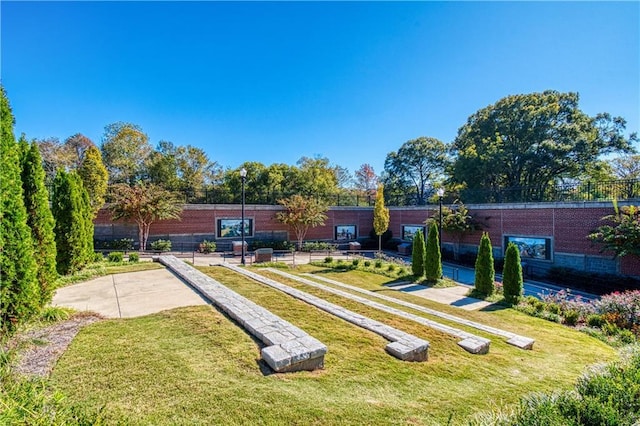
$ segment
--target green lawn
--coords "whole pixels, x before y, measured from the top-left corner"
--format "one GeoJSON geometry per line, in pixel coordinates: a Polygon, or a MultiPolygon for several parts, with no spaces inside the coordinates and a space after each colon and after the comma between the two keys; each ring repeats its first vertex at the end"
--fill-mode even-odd
{"type": "MultiPolygon", "coordinates": [[[[327,276],[417,303],[536,338],[534,351],[523,351],[493,337],[490,353],[486,355],[472,355],[457,346],[455,338],[435,332],[423,326],[299,285],[295,286],[429,340],[431,344],[429,362],[407,363],[386,355],[384,339],[221,267],[210,267],[201,269],[231,288],[305,330],[329,346],[323,371],[265,375],[268,369],[260,360],[259,347],[250,337],[225,316],[208,306],[177,309],[139,318],[103,321],[84,328],[60,360],[52,375],[51,382],[68,396],[71,402],[94,409],[103,407],[108,420],[136,424],[446,424],[451,415],[452,424],[461,424],[473,413],[517,402],[521,394],[570,387],[586,365],[615,358],[615,351],[585,334],[508,309],[483,312],[468,312],[381,287],[390,278],[361,272],[331,273],[327,276]]],[[[300,271],[317,271],[321,268],[305,266],[300,271]]]]}

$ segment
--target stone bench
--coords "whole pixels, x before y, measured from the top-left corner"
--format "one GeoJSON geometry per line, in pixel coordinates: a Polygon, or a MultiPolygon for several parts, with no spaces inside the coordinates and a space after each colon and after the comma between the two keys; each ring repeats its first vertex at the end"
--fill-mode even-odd
{"type": "Polygon", "coordinates": [[[153,259],[158,261],[167,267],[242,326],[250,333],[266,345],[261,351],[262,358],[275,372],[287,372],[318,369],[323,367],[327,347],[319,341],[302,330],[231,290],[215,280],[173,256],[160,256],[153,259]]]}
{"type": "Polygon", "coordinates": [[[373,332],[391,341],[384,349],[391,355],[403,361],[426,361],[428,357],[429,342],[380,322],[356,313],[322,299],[245,269],[237,266],[225,263],[220,265],[276,289],[356,325],[373,332]]]}
{"type": "Polygon", "coordinates": [[[255,256],[254,261],[255,263],[266,262],[270,262],[272,261],[273,253],[273,249],[271,248],[259,248],[254,251],[255,256]]]}

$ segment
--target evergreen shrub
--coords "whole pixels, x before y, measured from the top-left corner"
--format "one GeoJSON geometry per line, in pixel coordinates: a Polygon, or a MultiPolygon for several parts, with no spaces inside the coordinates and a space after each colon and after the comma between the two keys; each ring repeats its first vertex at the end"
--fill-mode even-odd
{"type": "Polygon", "coordinates": [[[507,302],[516,305],[523,295],[523,279],[521,261],[518,248],[514,243],[509,243],[505,255],[505,259],[503,273],[503,285],[504,297],[507,302]]]}
{"type": "Polygon", "coordinates": [[[170,240],[166,240],[160,239],[151,243],[151,247],[153,251],[167,252],[171,250],[172,244],[170,240]]]}
{"type": "Polygon", "coordinates": [[[119,263],[123,261],[124,256],[123,252],[109,252],[107,258],[109,262],[119,263]]]}
{"type": "Polygon", "coordinates": [[[425,276],[427,280],[434,281],[439,279],[443,276],[440,250],[439,245],[438,227],[435,221],[432,221],[429,228],[426,245],[425,270],[425,276]]]}
{"type": "Polygon", "coordinates": [[[425,268],[426,248],[424,239],[423,235],[421,231],[417,231],[413,238],[412,259],[412,272],[415,277],[419,278],[423,276],[425,272],[425,268]]]}
{"type": "Polygon", "coordinates": [[[492,295],[495,291],[494,280],[495,282],[495,273],[494,262],[491,243],[488,233],[484,232],[481,238],[475,265],[475,288],[478,292],[487,296],[492,295]]]}
{"type": "Polygon", "coordinates": [[[128,261],[132,263],[136,263],[139,262],[139,253],[135,252],[131,252],[128,256],[128,261]]]}

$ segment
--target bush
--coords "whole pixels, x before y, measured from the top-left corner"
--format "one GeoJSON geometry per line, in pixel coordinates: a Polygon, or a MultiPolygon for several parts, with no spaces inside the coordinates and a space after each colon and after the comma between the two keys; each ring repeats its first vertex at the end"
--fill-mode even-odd
{"type": "Polygon", "coordinates": [[[359,265],[360,261],[360,259],[355,259],[353,260],[352,261],[352,265],[357,267],[359,265]]]}
{"type": "Polygon", "coordinates": [[[135,252],[131,252],[133,253],[129,253],[128,257],[128,261],[132,263],[136,263],[139,262],[139,253],[135,252]]]}
{"type": "Polygon", "coordinates": [[[487,296],[492,295],[495,291],[494,283],[495,279],[495,272],[493,256],[491,242],[489,238],[488,233],[484,232],[481,238],[475,265],[475,282],[474,284],[477,291],[487,296]]]}
{"type": "Polygon", "coordinates": [[[215,252],[217,247],[216,243],[212,241],[205,240],[199,244],[198,251],[201,253],[207,254],[215,252]]]}
{"type": "Polygon", "coordinates": [[[109,240],[94,240],[94,249],[108,249],[125,251],[129,251],[134,249],[134,240],[130,238],[121,238],[123,239],[109,240]]]}
{"type": "Polygon", "coordinates": [[[95,252],[93,256],[93,262],[101,262],[105,259],[104,258],[103,254],[99,252],[95,252]]]}
{"type": "Polygon", "coordinates": [[[331,263],[333,262],[333,258],[331,256],[327,256],[326,258],[325,256],[324,262],[327,263],[331,263]]]}
{"type": "Polygon", "coordinates": [[[422,231],[417,231],[413,238],[412,257],[412,269],[413,275],[419,278],[423,276],[425,271],[426,250],[425,243],[422,231]]]}
{"type": "Polygon", "coordinates": [[[370,267],[371,263],[371,261],[367,260],[364,261],[364,266],[366,267],[370,267]]]}
{"type": "Polygon", "coordinates": [[[390,272],[395,270],[396,269],[396,265],[394,264],[389,264],[387,268],[388,272],[389,270],[390,272]]]}
{"type": "Polygon", "coordinates": [[[586,319],[586,324],[591,327],[600,328],[604,325],[605,322],[602,316],[598,314],[590,314],[586,319]]]}
{"type": "Polygon", "coordinates": [[[443,276],[442,265],[439,243],[438,227],[435,221],[433,221],[429,228],[426,244],[426,253],[424,270],[426,279],[431,281],[439,279],[443,276]]]}
{"type": "Polygon", "coordinates": [[[261,248],[271,248],[274,250],[292,250],[295,248],[295,244],[291,242],[284,240],[253,240],[250,244],[250,249],[255,250],[261,248]]]}
{"type": "Polygon", "coordinates": [[[124,252],[109,252],[107,258],[109,262],[111,262],[118,263],[123,261],[124,254],[122,253],[124,252]]]}
{"type": "Polygon", "coordinates": [[[514,243],[509,243],[505,255],[505,259],[503,275],[503,290],[505,299],[508,303],[517,304],[523,293],[523,279],[521,262],[518,248],[514,243]]]}
{"type": "Polygon", "coordinates": [[[382,261],[380,260],[376,260],[374,266],[376,268],[381,268],[382,266],[382,261]]]}
{"type": "Polygon", "coordinates": [[[171,249],[172,244],[170,240],[164,240],[160,239],[151,243],[151,246],[152,250],[156,251],[165,252],[172,250],[171,249]]]}
{"type": "Polygon", "coordinates": [[[579,319],[580,315],[578,311],[571,309],[569,310],[564,311],[563,315],[564,319],[564,323],[570,326],[575,326],[577,323],[579,319]]]}
{"type": "Polygon", "coordinates": [[[636,326],[640,326],[640,291],[635,291],[615,292],[601,297],[600,300],[594,303],[596,312],[604,316],[607,321],[614,323],[621,328],[630,329],[636,326]]]}
{"type": "Polygon", "coordinates": [[[305,252],[318,251],[333,251],[337,250],[337,246],[333,244],[326,242],[304,242],[301,251],[305,252]]]}

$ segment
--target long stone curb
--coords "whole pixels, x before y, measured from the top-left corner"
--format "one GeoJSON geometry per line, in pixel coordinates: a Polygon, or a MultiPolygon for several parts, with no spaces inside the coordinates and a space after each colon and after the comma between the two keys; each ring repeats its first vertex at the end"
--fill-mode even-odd
{"type": "Polygon", "coordinates": [[[335,289],[295,275],[290,274],[271,268],[267,268],[268,271],[279,275],[305,284],[361,303],[379,310],[399,316],[416,322],[436,330],[456,337],[462,339],[457,343],[460,347],[473,354],[484,354],[488,353],[490,345],[490,340],[425,318],[355,295],[341,290],[335,289]]]}
{"type": "Polygon", "coordinates": [[[303,274],[328,283],[373,297],[400,305],[435,316],[463,325],[478,329],[487,333],[499,336],[508,339],[507,343],[522,349],[531,350],[535,342],[534,339],[472,321],[418,305],[385,295],[377,294],[367,290],[349,285],[324,277],[311,274],[303,274]]]}
{"type": "Polygon", "coordinates": [[[215,280],[175,257],[166,255],[154,258],[174,272],[214,304],[243,326],[250,333],[266,345],[261,351],[262,358],[275,372],[287,372],[318,369],[323,367],[327,346],[297,327],[284,320],[262,307],[234,292],[215,280]]]}
{"type": "Polygon", "coordinates": [[[385,348],[388,353],[395,357],[404,361],[426,361],[428,357],[429,342],[380,322],[356,313],[317,297],[293,288],[261,275],[227,263],[220,265],[232,270],[278,290],[356,325],[382,336],[391,341],[385,348]]]}

